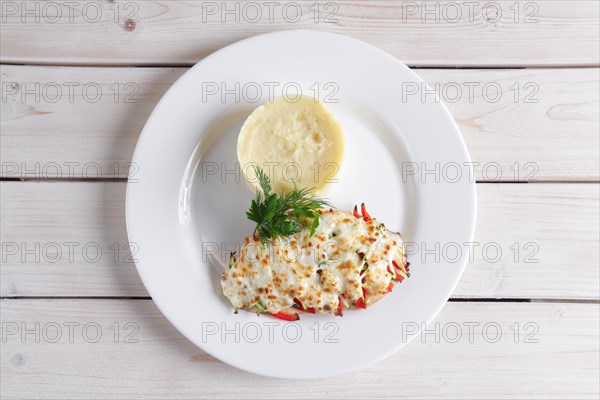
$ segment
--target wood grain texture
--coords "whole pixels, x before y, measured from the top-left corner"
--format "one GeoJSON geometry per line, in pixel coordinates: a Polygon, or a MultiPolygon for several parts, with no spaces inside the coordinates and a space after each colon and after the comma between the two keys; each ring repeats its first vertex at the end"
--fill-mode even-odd
{"type": "MultiPolygon", "coordinates": [[[[17,178],[126,177],[137,138],[152,110],[160,98],[185,69],[159,68],[68,68],[11,66],[3,65],[2,70],[3,99],[0,140],[3,177],[17,178]],[[96,101],[96,93],[102,93],[96,101]]],[[[600,180],[599,137],[600,124],[598,92],[600,88],[599,69],[554,69],[550,70],[421,70],[417,71],[442,97],[459,126],[470,150],[478,180],[526,181],[563,180],[600,180]]]]}
{"type": "Polygon", "coordinates": [[[183,73],[184,69],[58,68],[2,66],[2,85],[5,96],[2,101],[1,144],[2,171],[4,177],[57,178],[115,178],[127,176],[128,168],[137,139],[154,106],[175,80],[183,73]],[[73,82],[72,91],[68,87],[73,82]],[[52,86],[53,81],[59,88],[52,86]]]}
{"type": "MultiPolygon", "coordinates": [[[[600,190],[597,184],[479,184],[478,217],[472,263],[468,264],[462,279],[454,293],[454,297],[496,298],[599,299],[599,259],[600,190]]],[[[80,182],[38,183],[2,182],[1,187],[3,261],[1,268],[1,296],[146,296],[146,292],[129,257],[124,215],[125,183],[84,183],[80,182]]],[[[412,257],[414,268],[421,262],[433,262],[436,256],[420,251],[412,257]]],[[[460,251],[469,252],[468,246],[461,247],[460,251]]],[[[454,253],[449,251],[447,258],[454,258],[454,253]]],[[[441,244],[438,256],[444,255],[441,244]]]]}
{"type": "Polygon", "coordinates": [[[266,2],[256,2],[253,7],[239,1],[218,2],[202,1],[137,1],[119,2],[92,0],[56,1],[57,6],[47,6],[39,0],[15,1],[3,0],[1,32],[3,39],[0,61],[11,63],[134,65],[190,65],[225,45],[257,34],[290,29],[315,29],[349,35],[373,44],[392,54],[409,65],[424,66],[581,66],[599,65],[599,6],[597,1],[517,1],[477,2],[473,3],[445,1],[432,3],[397,1],[320,1],[278,2],[271,6],[266,2]]]}
{"type": "Polygon", "coordinates": [[[2,232],[1,237],[3,257],[1,269],[2,279],[1,296],[148,296],[131,260],[125,223],[125,183],[33,183],[1,182],[2,232]]]}
{"type": "Polygon", "coordinates": [[[357,399],[362,398],[447,398],[486,399],[509,398],[530,399],[599,398],[599,304],[498,303],[448,303],[429,328],[430,333],[423,338],[419,335],[404,348],[387,359],[361,371],[323,380],[280,380],[256,376],[233,368],[211,357],[182,337],[159,312],[151,301],[87,300],[2,300],[3,345],[1,350],[2,398],[107,399],[158,398],[164,399],[187,398],[307,398],[357,399]],[[84,325],[96,323],[103,330],[96,344],[85,339],[96,338],[96,328],[89,328],[87,337],[82,333],[84,325]],[[494,327],[483,333],[485,324],[499,325],[502,335],[492,344],[497,335],[494,327]],[[476,323],[471,341],[467,323],[476,323]],[[23,330],[36,331],[36,322],[39,341],[32,332],[22,337],[23,330]],[[75,323],[71,339],[66,323],[75,323]],[[119,324],[119,338],[115,344],[115,323],[119,324]],[[62,335],[55,339],[57,330],[53,323],[61,327],[62,335]],[[437,341],[434,332],[440,332],[437,341]]]}

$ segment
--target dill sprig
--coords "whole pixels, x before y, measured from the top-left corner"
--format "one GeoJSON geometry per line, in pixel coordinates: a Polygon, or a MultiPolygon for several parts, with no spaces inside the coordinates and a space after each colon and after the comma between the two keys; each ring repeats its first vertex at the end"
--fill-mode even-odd
{"type": "Polygon", "coordinates": [[[310,235],[312,236],[319,224],[319,209],[330,205],[326,200],[311,195],[312,188],[297,189],[295,185],[291,192],[283,194],[272,193],[272,186],[269,178],[259,167],[253,167],[263,193],[257,189],[256,196],[246,214],[248,219],[255,222],[254,236],[259,236],[263,244],[267,243],[271,238],[281,236],[290,236],[310,226],[310,235]]]}

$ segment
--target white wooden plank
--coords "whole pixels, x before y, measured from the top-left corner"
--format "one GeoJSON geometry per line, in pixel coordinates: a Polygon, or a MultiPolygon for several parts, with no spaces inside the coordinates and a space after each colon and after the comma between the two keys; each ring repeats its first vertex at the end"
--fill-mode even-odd
{"type": "MultiPolygon", "coordinates": [[[[161,68],[70,68],[6,66],[2,70],[3,93],[0,141],[1,173],[3,177],[54,178],[89,177],[125,177],[138,135],[159,98],[185,70],[161,68]],[[71,97],[68,87],[78,82],[71,97]],[[95,101],[96,86],[103,94],[95,101]],[[56,101],[57,85],[62,93],[56,101]],[[83,95],[86,84],[89,89],[88,95],[83,95]]],[[[476,166],[477,180],[525,181],[544,180],[599,180],[600,163],[598,155],[600,122],[598,92],[600,88],[598,69],[554,69],[550,70],[421,70],[417,71],[443,98],[460,127],[476,166]],[[496,87],[500,90],[496,101],[496,87]]],[[[418,88],[417,97],[426,92],[418,88]]]]}
{"type": "Polygon", "coordinates": [[[1,296],[148,296],[130,257],[124,214],[126,185],[122,183],[34,183],[2,182],[1,204],[2,224],[1,240],[3,257],[1,269],[2,279],[1,296]]]}
{"type": "Polygon", "coordinates": [[[449,303],[428,330],[440,332],[437,341],[434,333],[417,337],[403,349],[381,362],[364,370],[329,379],[304,381],[269,379],[237,370],[214,359],[183,338],[159,312],[150,300],[129,301],[109,300],[2,300],[3,345],[1,350],[2,382],[1,398],[109,399],[153,397],[166,399],[189,398],[274,398],[455,398],[478,399],[517,398],[522,399],[599,398],[599,304],[503,303],[449,303]],[[82,332],[85,324],[97,324],[103,330],[96,344],[89,341],[97,336],[94,328],[89,328],[87,337],[82,332]],[[119,324],[120,336],[115,344],[115,323],[119,324]],[[56,340],[56,327],[61,327],[62,335],[56,340]],[[473,334],[470,340],[468,324],[473,324],[473,334]],[[70,337],[67,323],[73,324],[73,332],[70,337]],[[500,327],[501,333],[496,342],[496,327],[500,327]],[[22,335],[26,328],[31,333],[22,335]],[[34,337],[37,329],[39,340],[34,337]]]}
{"type": "Polygon", "coordinates": [[[481,184],[477,186],[478,196],[478,215],[475,240],[481,244],[475,252],[475,262],[468,266],[454,294],[459,297],[501,297],[598,299],[600,295],[600,229],[600,187],[596,184],[533,184],[505,185],[481,184]],[[502,253],[497,263],[494,248],[500,249],[502,253]]]}
{"type": "Polygon", "coordinates": [[[122,2],[87,0],[71,2],[64,0],[54,1],[52,6],[38,0],[15,1],[3,0],[1,33],[3,40],[0,60],[12,63],[139,65],[190,65],[225,45],[257,34],[288,29],[315,29],[350,35],[378,46],[411,65],[430,66],[486,66],[599,65],[598,1],[563,1],[547,0],[535,1],[463,2],[443,1],[434,3],[397,1],[256,2],[248,7],[244,2],[168,1],[134,1],[122,2]]]}
{"type": "Polygon", "coordinates": [[[476,167],[476,178],[481,181],[496,181],[593,180],[600,180],[600,162],[599,158],[600,138],[598,134],[600,130],[600,72],[596,69],[575,69],[571,70],[523,70],[501,71],[469,70],[435,70],[417,71],[432,87],[437,89],[459,126],[476,167]],[[473,93],[469,93],[468,85],[473,85],[473,93]],[[496,88],[503,91],[496,97],[496,88]],[[496,174],[497,169],[502,172],[502,177],[496,174]]]}
{"type": "Polygon", "coordinates": [[[53,178],[96,177],[115,178],[127,176],[128,166],[138,137],[152,110],[160,98],[177,78],[183,73],[184,69],[86,68],[45,68],[14,66],[2,66],[2,84],[3,92],[1,128],[1,143],[2,173],[4,177],[53,178]],[[71,93],[68,87],[73,84],[71,93]]]}
{"type": "MultiPolygon", "coordinates": [[[[464,275],[454,293],[454,297],[508,298],[595,299],[600,298],[599,245],[599,188],[597,184],[479,184],[478,217],[472,263],[468,264],[464,275]]],[[[125,183],[38,183],[2,182],[1,187],[3,261],[1,268],[1,296],[146,296],[133,264],[127,260],[124,206],[125,183]],[[102,249],[102,257],[96,262],[96,248],[102,249]],[[115,263],[115,242],[120,249],[115,263]],[[37,242],[39,263],[35,258],[37,242]],[[61,258],[54,261],[59,250],[61,258]],[[88,254],[82,251],[87,244],[88,254]]],[[[412,257],[415,269],[423,256],[430,262],[434,256],[420,252],[412,257]]],[[[468,246],[461,246],[460,251],[468,252],[468,246]]],[[[447,257],[455,257],[451,251],[447,257]]],[[[440,255],[444,245],[440,244],[440,255]]]]}

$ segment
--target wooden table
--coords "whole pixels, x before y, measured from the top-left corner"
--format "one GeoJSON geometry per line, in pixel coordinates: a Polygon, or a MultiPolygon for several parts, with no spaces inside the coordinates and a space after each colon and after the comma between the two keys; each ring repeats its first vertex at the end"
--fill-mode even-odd
{"type": "Polygon", "coordinates": [[[599,1],[402,2],[398,1],[358,1],[255,3],[181,1],[1,0],[2,119],[1,152],[2,301],[1,398],[393,398],[599,398],[599,167],[599,1]],[[187,341],[167,322],[147,294],[130,259],[124,219],[124,200],[128,165],[141,128],[160,97],[189,66],[223,46],[255,34],[286,29],[314,29],[343,33],[376,45],[409,65],[442,95],[464,136],[477,169],[479,213],[475,241],[502,249],[500,257],[477,249],[452,297],[425,335],[384,361],[358,372],[326,380],[286,381],[250,375],[215,360],[187,341]],[[458,341],[452,330],[460,326],[458,341]]]}

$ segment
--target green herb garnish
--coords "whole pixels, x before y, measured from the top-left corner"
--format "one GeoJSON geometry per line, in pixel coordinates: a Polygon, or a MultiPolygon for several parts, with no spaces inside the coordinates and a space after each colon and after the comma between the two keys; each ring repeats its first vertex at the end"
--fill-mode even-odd
{"type": "Polygon", "coordinates": [[[251,308],[256,307],[257,311],[256,309],[257,316],[258,315],[267,311],[260,300],[258,300],[258,301],[249,305],[248,309],[253,309],[251,308]]]}
{"type": "Polygon", "coordinates": [[[319,209],[331,205],[325,200],[311,195],[312,188],[297,189],[296,186],[291,192],[284,194],[272,193],[272,187],[268,176],[259,167],[253,167],[263,193],[258,190],[255,198],[246,214],[248,219],[257,223],[253,234],[260,237],[262,244],[266,243],[272,238],[280,236],[290,236],[310,226],[310,237],[314,234],[319,224],[319,209]]]}

